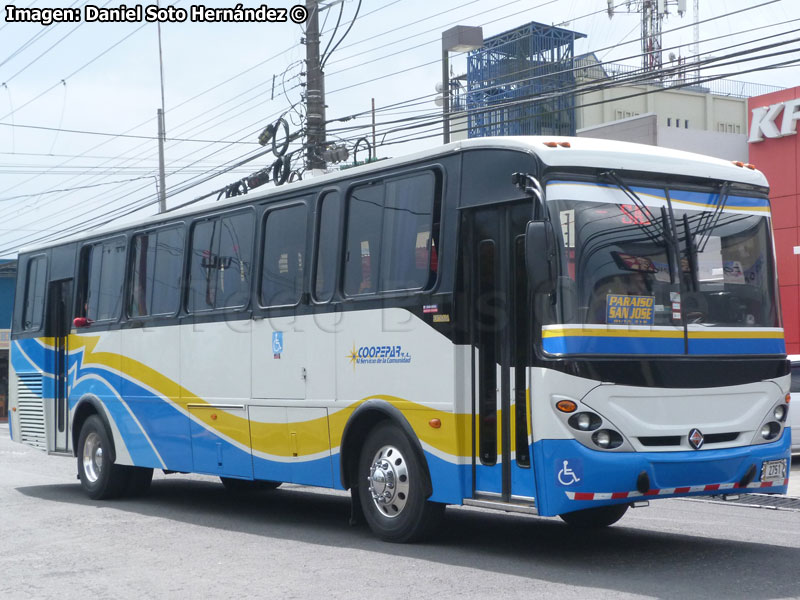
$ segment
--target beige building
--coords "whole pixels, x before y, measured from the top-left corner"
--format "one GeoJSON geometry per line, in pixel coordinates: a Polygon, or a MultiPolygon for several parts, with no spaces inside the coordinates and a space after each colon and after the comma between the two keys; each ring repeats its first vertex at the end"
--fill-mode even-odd
{"type": "Polygon", "coordinates": [[[729,80],[722,80],[691,84],[692,73],[686,71],[663,81],[656,78],[648,82],[626,83],[628,79],[642,80],[639,69],[625,65],[599,64],[593,54],[577,58],[576,84],[590,89],[576,98],[577,136],[630,141],[695,152],[732,160],[748,161],[747,129],[748,125],[747,98],[754,95],[776,91],[776,87],[729,80]]]}

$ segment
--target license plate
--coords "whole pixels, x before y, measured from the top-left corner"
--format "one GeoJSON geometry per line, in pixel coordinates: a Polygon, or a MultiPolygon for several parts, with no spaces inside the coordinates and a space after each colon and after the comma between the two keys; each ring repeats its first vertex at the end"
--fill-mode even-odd
{"type": "Polygon", "coordinates": [[[786,460],[776,460],[774,461],[766,461],[762,463],[761,482],[770,482],[782,480],[786,479],[786,460]]]}

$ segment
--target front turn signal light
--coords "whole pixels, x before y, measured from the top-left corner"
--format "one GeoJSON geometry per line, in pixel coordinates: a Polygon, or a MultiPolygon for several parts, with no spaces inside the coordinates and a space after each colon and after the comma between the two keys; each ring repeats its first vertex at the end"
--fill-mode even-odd
{"type": "Polygon", "coordinates": [[[568,400],[561,400],[556,403],[556,408],[560,411],[566,413],[571,413],[577,410],[577,405],[574,401],[568,400]]]}

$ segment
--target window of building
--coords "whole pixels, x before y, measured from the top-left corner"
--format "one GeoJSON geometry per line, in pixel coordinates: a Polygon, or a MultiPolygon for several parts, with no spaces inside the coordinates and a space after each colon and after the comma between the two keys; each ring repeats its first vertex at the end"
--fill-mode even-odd
{"type": "Polygon", "coordinates": [[[122,301],[122,287],[125,270],[125,258],[127,246],[125,238],[116,238],[85,247],[82,252],[81,269],[79,316],[85,317],[91,322],[114,320],[119,317],[122,301]]]}
{"type": "Polygon", "coordinates": [[[336,258],[338,254],[338,245],[340,226],[340,194],[336,192],[331,192],[324,195],[320,202],[320,208],[318,212],[318,233],[316,254],[314,296],[318,302],[328,302],[333,296],[335,288],[336,266],[336,258]]]}
{"type": "Polygon", "coordinates": [[[436,247],[438,240],[438,209],[435,205],[436,178],[429,172],[354,189],[349,199],[345,256],[344,290],[347,295],[367,294],[396,290],[413,290],[427,287],[435,280],[436,262],[436,247]]]}
{"type": "Polygon", "coordinates": [[[32,258],[28,261],[25,296],[23,308],[23,330],[37,330],[42,326],[46,279],[46,269],[47,263],[45,255],[32,258]]]}
{"type": "Polygon", "coordinates": [[[681,121],[678,117],[678,119],[676,119],[676,127],[679,128],[680,128],[681,121]]]}
{"type": "Polygon", "coordinates": [[[687,129],[688,129],[689,123],[688,119],[686,120],[684,120],[684,128],[687,129]]]}
{"type": "Polygon", "coordinates": [[[262,306],[280,306],[295,305],[300,302],[303,291],[307,222],[307,209],[305,204],[290,206],[273,210],[268,213],[265,224],[260,302],[262,306]]]}
{"type": "Polygon", "coordinates": [[[187,311],[194,312],[223,308],[236,308],[245,306],[249,299],[252,263],[254,217],[252,212],[218,216],[194,224],[191,235],[191,252],[189,274],[189,294],[187,300],[187,311]]]}
{"type": "Polygon", "coordinates": [[[671,124],[672,119],[671,118],[667,118],[667,125],[668,127],[672,125],[672,122],[671,124]]]}
{"type": "Polygon", "coordinates": [[[135,236],[132,243],[133,248],[129,305],[129,316],[134,317],[171,314],[176,313],[180,305],[181,279],[184,251],[184,231],[182,227],[171,227],[135,236]]]}

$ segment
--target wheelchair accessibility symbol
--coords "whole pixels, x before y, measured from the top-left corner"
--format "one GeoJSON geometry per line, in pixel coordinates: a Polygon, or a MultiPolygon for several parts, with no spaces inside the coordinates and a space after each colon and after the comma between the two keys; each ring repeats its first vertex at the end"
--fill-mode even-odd
{"type": "Polygon", "coordinates": [[[567,486],[567,487],[580,482],[582,478],[582,466],[579,461],[573,459],[572,466],[569,460],[565,460],[561,461],[561,467],[557,475],[558,483],[562,486],[567,486]]]}
{"type": "Polygon", "coordinates": [[[272,337],[272,348],[275,358],[279,358],[283,351],[283,332],[273,332],[272,337]]]}

